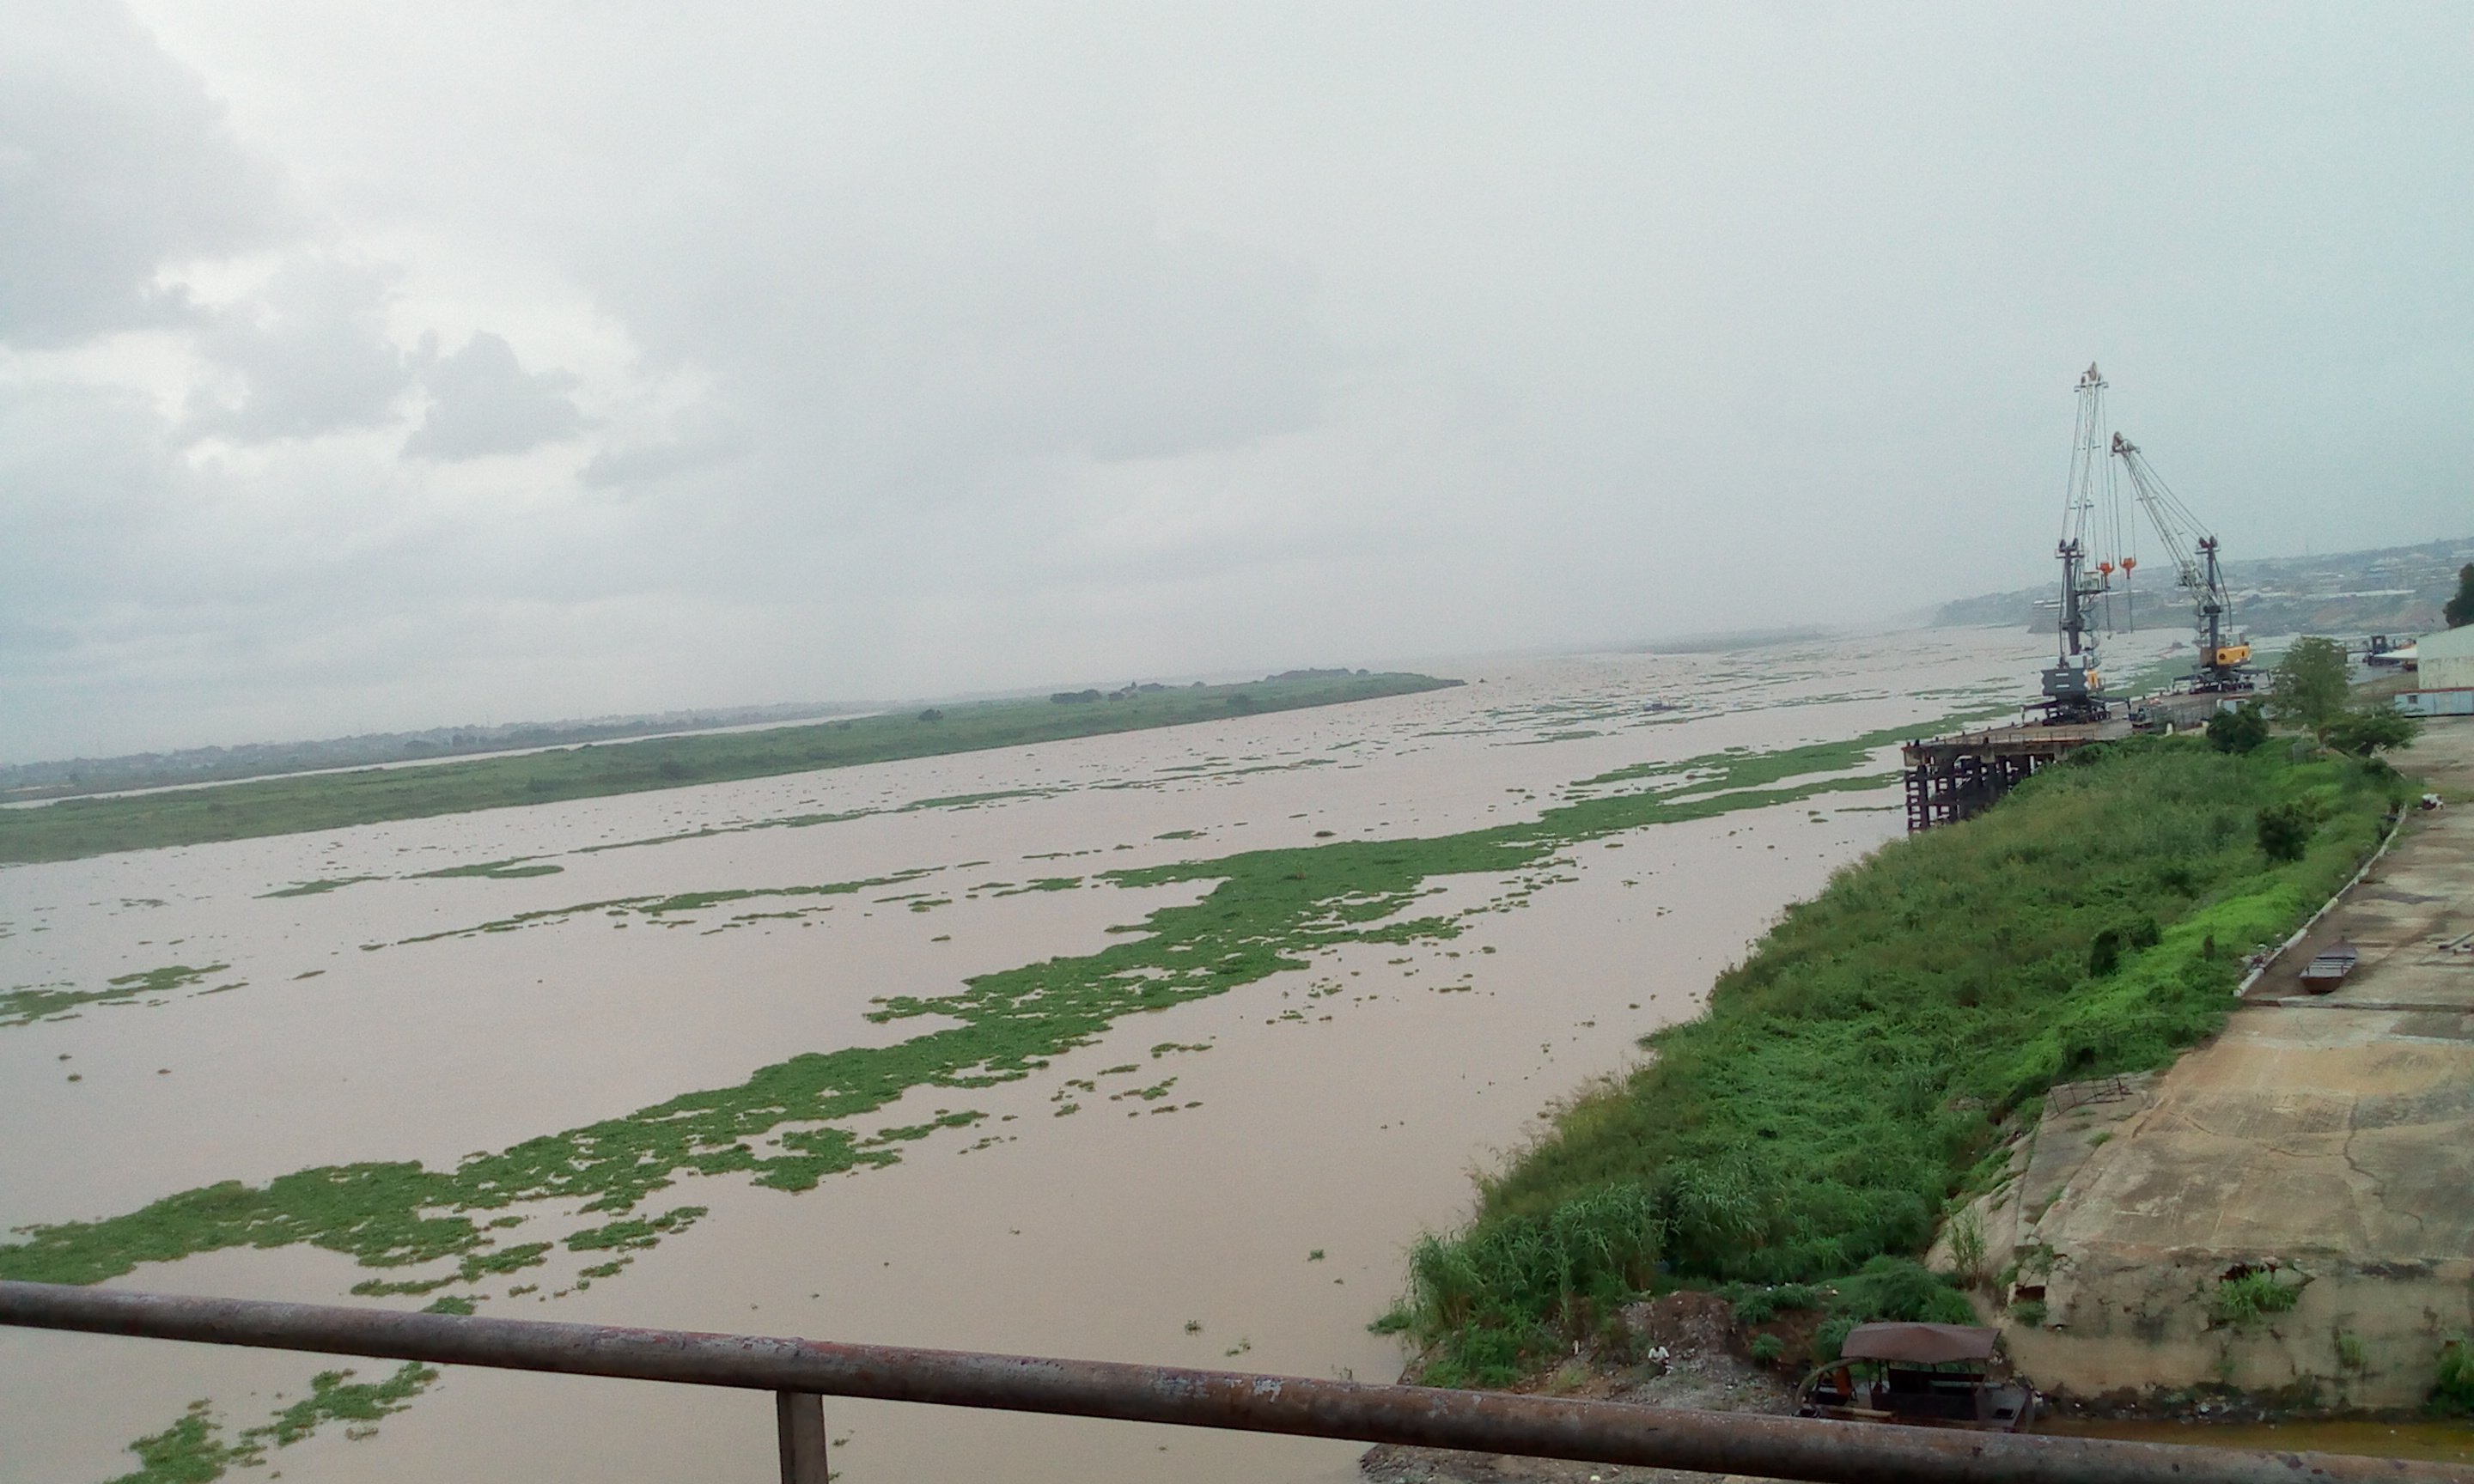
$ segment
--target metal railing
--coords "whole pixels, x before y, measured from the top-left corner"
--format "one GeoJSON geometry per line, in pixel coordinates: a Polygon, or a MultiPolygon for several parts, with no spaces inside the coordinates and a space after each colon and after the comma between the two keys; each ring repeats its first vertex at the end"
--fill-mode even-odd
{"type": "Polygon", "coordinates": [[[169,1295],[0,1281],[0,1325],[775,1392],[783,1484],[828,1484],[822,1396],[843,1396],[1851,1484],[2274,1484],[2380,1480],[2402,1484],[2474,1484],[2474,1471],[2438,1464],[2304,1452],[2274,1452],[1689,1411],[1596,1401],[1055,1358],[169,1295]]]}

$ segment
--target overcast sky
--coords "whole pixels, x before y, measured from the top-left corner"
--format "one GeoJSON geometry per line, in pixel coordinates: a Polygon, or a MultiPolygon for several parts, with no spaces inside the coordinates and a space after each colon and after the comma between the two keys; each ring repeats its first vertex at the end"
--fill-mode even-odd
{"type": "Polygon", "coordinates": [[[2474,534],[2474,6],[1225,6],[336,4],[336,0],[10,0],[0,34],[0,760],[707,705],[924,694],[1322,664],[1870,617],[2048,576],[2079,371],[2100,361],[2121,425],[2241,558],[2474,534]]]}

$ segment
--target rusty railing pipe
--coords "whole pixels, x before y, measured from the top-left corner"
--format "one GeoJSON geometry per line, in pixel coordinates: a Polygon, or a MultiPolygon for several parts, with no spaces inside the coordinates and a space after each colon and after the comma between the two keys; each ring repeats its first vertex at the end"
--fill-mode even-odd
{"type": "Polygon", "coordinates": [[[1850,1484],[2474,1484],[2474,1470],[2401,1460],[1969,1431],[1657,1408],[1607,1402],[1104,1362],[133,1292],[0,1281],[0,1325],[464,1365],[1067,1415],[1850,1484]]]}

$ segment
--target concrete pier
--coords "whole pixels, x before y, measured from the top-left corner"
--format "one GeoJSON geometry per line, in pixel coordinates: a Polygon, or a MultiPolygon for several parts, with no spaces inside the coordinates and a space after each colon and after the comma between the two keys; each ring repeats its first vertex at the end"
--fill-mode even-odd
{"type": "Polygon", "coordinates": [[[2161,1074],[2112,1080],[2083,1099],[2057,1088],[2006,1188],[1977,1206],[1992,1272],[2011,1271],[2001,1318],[2012,1356],[2040,1385],[2083,1395],[2219,1383],[2349,1408],[2416,1408],[2430,1393],[2440,1349],[2474,1323],[2474,719],[2436,721],[2401,761],[2449,801],[2438,811],[2411,813],[2386,855],[2256,981],[2221,1034],[2161,1074]],[[2218,1283],[2249,1271],[2294,1290],[2291,1308],[2232,1324],[2211,1312],[2218,1283]],[[2310,993],[2298,976],[2315,953],[2341,940],[2360,949],[2359,967],[2331,993],[2310,993]]]}

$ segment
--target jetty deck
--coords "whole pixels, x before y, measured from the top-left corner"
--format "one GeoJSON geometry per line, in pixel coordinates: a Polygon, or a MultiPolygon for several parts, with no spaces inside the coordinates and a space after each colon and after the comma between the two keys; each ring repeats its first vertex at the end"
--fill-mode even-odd
{"type": "Polygon", "coordinates": [[[2080,746],[2130,736],[2134,728],[2127,719],[2070,725],[2017,725],[1908,742],[1903,750],[1908,830],[1912,832],[1967,819],[1988,807],[2032,773],[2080,746]]]}
{"type": "Polygon", "coordinates": [[[2081,724],[2020,724],[1911,741],[1903,748],[1908,829],[1913,832],[1964,820],[1991,805],[2019,782],[2076,748],[2129,736],[2138,731],[2173,731],[2203,726],[2228,697],[2222,695],[2169,693],[2141,698],[2128,704],[2129,717],[2081,724]]]}

